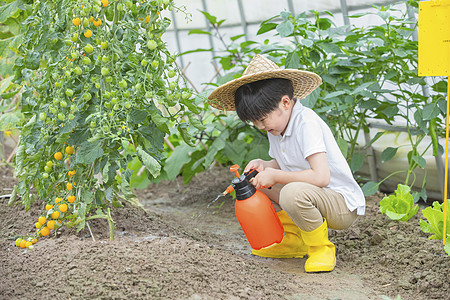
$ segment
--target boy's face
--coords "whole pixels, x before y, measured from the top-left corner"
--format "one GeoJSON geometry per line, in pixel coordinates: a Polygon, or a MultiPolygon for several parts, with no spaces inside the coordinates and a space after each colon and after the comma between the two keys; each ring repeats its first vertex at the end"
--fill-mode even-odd
{"type": "Polygon", "coordinates": [[[277,136],[279,135],[283,135],[286,129],[290,119],[290,117],[294,103],[294,102],[288,98],[290,97],[284,96],[281,100],[277,108],[267,115],[261,119],[253,122],[253,123],[258,129],[267,131],[273,135],[277,136]]]}

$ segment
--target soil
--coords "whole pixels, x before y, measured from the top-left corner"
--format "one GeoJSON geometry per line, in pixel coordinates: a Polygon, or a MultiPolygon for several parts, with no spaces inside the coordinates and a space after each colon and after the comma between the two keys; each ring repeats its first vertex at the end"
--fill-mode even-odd
{"type": "Polygon", "coordinates": [[[232,177],[226,169],[218,167],[198,175],[185,187],[181,178],[171,182],[163,182],[135,191],[144,209],[127,204],[112,215],[116,225],[116,240],[109,241],[106,221],[91,222],[92,237],[87,229],[80,232],[60,229],[56,235],[39,239],[33,250],[26,250],[13,246],[17,236],[30,234],[41,210],[41,205],[35,204],[26,213],[21,205],[8,206],[8,197],[16,181],[11,168],[4,166],[0,168],[0,273],[0,299],[7,299],[87,299],[343,299],[381,299],[396,298],[399,294],[402,299],[449,299],[450,281],[450,257],[446,255],[440,241],[429,240],[418,226],[421,213],[406,223],[393,222],[379,212],[378,203],[382,195],[369,197],[366,216],[359,218],[351,228],[343,231],[330,231],[330,240],[337,245],[337,264],[334,272],[307,274],[303,268],[306,259],[274,259],[252,256],[250,247],[234,215],[234,203],[229,195],[216,200],[217,195],[225,189],[232,177]]]}

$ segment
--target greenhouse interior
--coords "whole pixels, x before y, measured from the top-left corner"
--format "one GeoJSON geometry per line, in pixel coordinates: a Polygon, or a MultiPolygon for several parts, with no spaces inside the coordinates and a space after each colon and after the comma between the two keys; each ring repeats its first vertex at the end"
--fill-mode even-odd
{"type": "Polygon", "coordinates": [[[0,2],[0,217],[1,276],[0,293],[5,299],[55,298],[66,299],[447,299],[450,286],[450,220],[448,199],[450,35],[450,0],[282,0],[278,1],[260,0],[5,0],[0,2]]]}

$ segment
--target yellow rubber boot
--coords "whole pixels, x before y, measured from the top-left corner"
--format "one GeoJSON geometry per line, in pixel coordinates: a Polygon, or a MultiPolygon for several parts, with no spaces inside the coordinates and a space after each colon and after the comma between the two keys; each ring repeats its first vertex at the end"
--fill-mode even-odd
{"type": "Polygon", "coordinates": [[[304,244],[302,239],[300,230],[298,227],[291,219],[284,210],[276,212],[283,226],[285,234],[281,242],[267,247],[259,250],[252,250],[252,254],[263,257],[276,258],[302,258],[305,254],[306,256],[308,248],[304,244]]]}
{"type": "Polygon", "coordinates": [[[308,258],[305,264],[305,272],[321,272],[332,271],[334,268],[336,263],[335,250],[335,245],[328,240],[328,229],[326,220],[324,220],[323,224],[316,229],[310,232],[306,232],[301,230],[301,235],[305,244],[309,246],[308,253],[308,258]]]}

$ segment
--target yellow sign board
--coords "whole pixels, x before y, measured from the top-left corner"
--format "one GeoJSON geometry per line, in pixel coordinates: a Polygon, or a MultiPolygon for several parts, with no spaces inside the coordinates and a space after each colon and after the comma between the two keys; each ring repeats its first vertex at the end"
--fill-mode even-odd
{"type": "Polygon", "coordinates": [[[429,1],[423,1],[419,2],[419,49],[418,53],[419,65],[418,76],[450,76],[450,0],[431,0],[429,1]]]}

